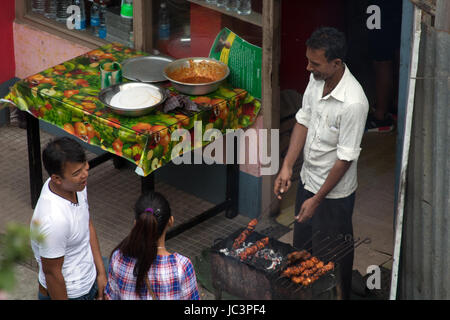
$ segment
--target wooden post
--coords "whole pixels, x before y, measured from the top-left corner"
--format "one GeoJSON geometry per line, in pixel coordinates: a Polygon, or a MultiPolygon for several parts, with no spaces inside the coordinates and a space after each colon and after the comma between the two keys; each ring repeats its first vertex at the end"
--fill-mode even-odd
{"type": "MultiPolygon", "coordinates": [[[[279,76],[280,50],[281,26],[281,0],[263,0],[262,24],[263,28],[262,61],[262,104],[263,128],[268,130],[268,154],[272,155],[274,153],[270,149],[271,134],[270,129],[280,129],[280,99],[279,76]]],[[[271,216],[279,211],[279,203],[277,202],[271,205],[275,198],[273,191],[274,181],[277,175],[269,176],[262,176],[261,201],[261,206],[262,214],[271,216]]]]}
{"type": "Polygon", "coordinates": [[[450,32],[450,1],[446,0],[438,0],[436,6],[435,27],[438,30],[449,32],[450,32]]]}
{"type": "MultiPolygon", "coordinates": [[[[133,26],[134,48],[141,51],[152,53],[153,45],[153,33],[152,18],[153,0],[135,0],[133,3],[133,26]]],[[[154,8],[157,10],[159,8],[154,8]]]]}

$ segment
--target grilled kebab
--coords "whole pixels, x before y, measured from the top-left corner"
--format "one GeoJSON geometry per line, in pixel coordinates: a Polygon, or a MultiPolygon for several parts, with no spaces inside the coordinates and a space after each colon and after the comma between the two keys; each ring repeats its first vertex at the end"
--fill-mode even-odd
{"type": "Polygon", "coordinates": [[[239,255],[241,260],[245,260],[246,259],[250,256],[255,254],[258,251],[264,248],[269,243],[269,239],[270,238],[266,237],[262,239],[257,241],[255,244],[243,250],[239,255]]]}
{"type": "Polygon", "coordinates": [[[246,228],[235,240],[233,244],[233,249],[238,249],[251,233],[253,232],[258,221],[257,219],[254,219],[250,221],[246,228]]]}

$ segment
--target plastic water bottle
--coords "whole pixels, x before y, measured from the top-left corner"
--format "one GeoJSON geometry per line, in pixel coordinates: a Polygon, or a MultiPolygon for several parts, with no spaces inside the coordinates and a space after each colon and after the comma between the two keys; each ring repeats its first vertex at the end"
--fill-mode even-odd
{"type": "Polygon", "coordinates": [[[99,38],[105,39],[107,34],[106,23],[106,7],[107,7],[104,1],[102,0],[100,0],[99,20],[98,35],[99,38]]]}
{"type": "Polygon", "coordinates": [[[45,3],[45,9],[44,16],[47,18],[55,20],[56,18],[56,11],[57,1],[55,0],[46,0],[45,3]]]}
{"type": "Polygon", "coordinates": [[[31,6],[32,12],[40,14],[44,14],[45,8],[45,0],[32,0],[31,6]]]}
{"type": "Polygon", "coordinates": [[[67,8],[72,4],[72,1],[70,0],[59,0],[57,1],[56,2],[56,19],[57,21],[65,24],[69,15],[67,12],[67,8]]]}
{"type": "Polygon", "coordinates": [[[162,2],[160,6],[159,14],[158,19],[158,31],[159,39],[162,40],[169,40],[170,34],[170,23],[169,16],[166,4],[165,2],[162,2]]]}
{"type": "Polygon", "coordinates": [[[90,23],[93,35],[98,36],[98,31],[100,24],[100,17],[99,12],[100,14],[100,8],[97,2],[95,1],[93,1],[90,12],[90,23]]]}
{"type": "Polygon", "coordinates": [[[167,49],[170,37],[170,22],[168,10],[165,2],[162,2],[158,13],[158,38],[157,47],[160,52],[167,52],[167,49]]]}
{"type": "Polygon", "coordinates": [[[75,5],[79,7],[80,9],[80,16],[76,18],[75,29],[78,30],[85,30],[86,28],[86,16],[84,0],[74,0],[73,3],[73,5],[75,5]]]}

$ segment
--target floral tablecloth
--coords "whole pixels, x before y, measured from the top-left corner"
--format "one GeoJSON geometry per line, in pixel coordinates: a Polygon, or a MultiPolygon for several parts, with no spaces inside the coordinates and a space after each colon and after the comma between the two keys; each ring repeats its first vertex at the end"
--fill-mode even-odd
{"type": "MultiPolygon", "coordinates": [[[[137,165],[141,174],[145,176],[172,160],[172,148],[180,141],[172,141],[171,134],[178,128],[189,130],[193,141],[194,121],[202,121],[202,132],[211,128],[219,129],[223,134],[228,129],[236,129],[248,127],[253,123],[261,107],[261,103],[242,89],[224,85],[214,92],[205,96],[189,96],[202,110],[188,115],[176,109],[172,112],[164,113],[160,110],[142,117],[129,117],[116,114],[100,102],[97,96],[100,91],[100,64],[107,61],[121,62],[132,57],[147,55],[143,52],[136,51],[117,43],[111,43],[19,81],[12,87],[10,93],[4,98],[14,102],[19,109],[32,113],[35,117],[59,127],[86,142],[127,159],[137,165]]],[[[179,94],[170,84],[164,83],[171,95],[179,94]]],[[[204,146],[209,141],[202,141],[204,146]]]]}

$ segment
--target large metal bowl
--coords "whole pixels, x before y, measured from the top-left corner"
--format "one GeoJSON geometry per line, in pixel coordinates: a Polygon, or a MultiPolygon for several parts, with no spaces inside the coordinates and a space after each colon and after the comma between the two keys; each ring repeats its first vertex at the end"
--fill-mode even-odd
{"type": "Polygon", "coordinates": [[[133,117],[142,116],[147,114],[153,111],[158,106],[162,104],[165,100],[167,96],[165,90],[155,85],[146,83],[138,82],[127,82],[113,85],[102,90],[99,94],[99,100],[114,112],[121,115],[129,116],[133,117]],[[129,107],[123,106],[111,105],[111,101],[113,97],[121,91],[128,90],[132,88],[141,88],[139,87],[149,88],[158,93],[161,97],[158,103],[137,107],[129,107]]]}
{"type": "Polygon", "coordinates": [[[192,57],[190,58],[185,58],[176,60],[166,65],[163,71],[163,75],[170,81],[175,89],[182,93],[190,95],[204,95],[212,92],[218,89],[218,88],[226,79],[229,75],[230,71],[227,65],[221,62],[214,59],[203,57],[192,57]],[[218,67],[222,69],[223,76],[211,82],[201,83],[193,83],[183,82],[173,78],[169,75],[183,68],[190,68],[190,60],[194,63],[206,62],[213,64],[218,67]]]}

